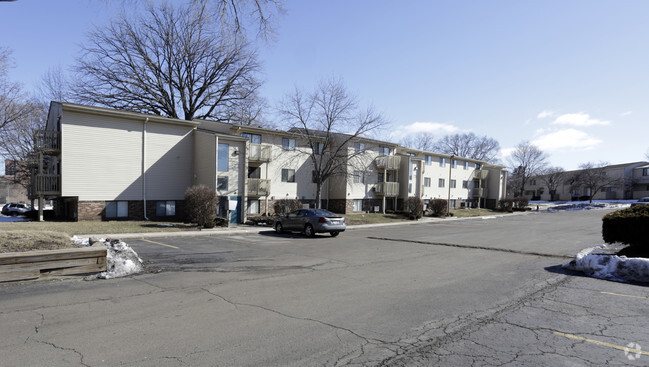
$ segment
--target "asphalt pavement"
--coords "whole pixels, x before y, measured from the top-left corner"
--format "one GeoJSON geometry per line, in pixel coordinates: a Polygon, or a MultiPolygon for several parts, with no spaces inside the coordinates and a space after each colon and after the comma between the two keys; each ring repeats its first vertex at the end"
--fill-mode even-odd
{"type": "Polygon", "coordinates": [[[645,327],[649,322],[649,291],[645,286],[604,281],[562,271],[560,265],[581,249],[601,243],[601,217],[608,211],[596,210],[426,222],[352,229],[335,238],[322,235],[312,239],[296,234],[279,235],[269,230],[247,233],[232,232],[215,236],[153,237],[127,240],[145,261],[147,272],[127,278],[101,281],[59,281],[0,286],[0,366],[182,366],[431,366],[533,366],[649,365],[649,337],[645,327]]]}

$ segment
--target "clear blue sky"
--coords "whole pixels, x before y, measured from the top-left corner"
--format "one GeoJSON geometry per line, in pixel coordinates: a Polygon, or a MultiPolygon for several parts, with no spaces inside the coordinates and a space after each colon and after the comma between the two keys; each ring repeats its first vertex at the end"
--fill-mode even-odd
{"type": "MultiPolygon", "coordinates": [[[[607,161],[611,164],[645,160],[649,145],[649,1],[640,0],[524,1],[415,1],[339,0],[319,1],[291,0],[286,3],[287,12],[278,25],[277,43],[259,45],[260,60],[264,67],[262,94],[273,104],[296,86],[311,88],[322,78],[339,75],[363,103],[371,103],[393,123],[383,138],[397,141],[407,134],[428,131],[440,137],[450,132],[472,132],[498,139],[505,153],[521,141],[530,140],[549,154],[551,165],[573,170],[586,161],[607,161]]],[[[15,66],[9,75],[31,91],[48,68],[59,65],[65,69],[72,64],[91,24],[103,24],[120,9],[111,1],[69,0],[19,0],[14,2],[0,2],[0,46],[12,48],[15,66]]]]}

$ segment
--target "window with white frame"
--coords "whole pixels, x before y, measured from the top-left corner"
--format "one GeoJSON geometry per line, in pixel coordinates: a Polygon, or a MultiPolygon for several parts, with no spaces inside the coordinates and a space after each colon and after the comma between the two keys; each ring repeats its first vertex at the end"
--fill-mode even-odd
{"type": "Polygon", "coordinates": [[[261,135],[259,134],[246,133],[242,133],[241,136],[249,139],[250,141],[250,143],[257,144],[261,144],[261,135]]]}
{"type": "Polygon", "coordinates": [[[649,176],[649,168],[643,168],[642,171],[642,176],[649,176]]]}
{"type": "Polygon", "coordinates": [[[323,151],[324,144],[321,142],[314,142],[313,145],[313,153],[317,155],[321,155],[323,151]]]}
{"type": "Polygon", "coordinates": [[[128,201],[107,201],[105,208],[105,218],[128,218],[128,201]]]}
{"type": "Polygon", "coordinates": [[[463,166],[464,170],[468,170],[469,163],[468,161],[464,161],[463,164],[463,166]]]}
{"type": "Polygon", "coordinates": [[[291,151],[295,151],[296,144],[296,140],[292,138],[282,138],[282,148],[285,150],[291,151]]]}
{"type": "Polygon", "coordinates": [[[456,199],[451,199],[450,202],[450,208],[452,209],[456,207],[456,199]]]}
{"type": "Polygon", "coordinates": [[[454,159],[452,160],[451,161],[452,168],[456,168],[457,166],[457,160],[454,159]]]}
{"type": "Polygon", "coordinates": [[[361,171],[354,171],[353,182],[356,183],[365,183],[365,172],[361,171]]]}
{"type": "Polygon", "coordinates": [[[391,153],[391,147],[379,146],[378,151],[379,155],[390,155],[391,153]]]}
{"type": "Polygon", "coordinates": [[[424,180],[424,187],[431,187],[431,178],[427,177],[425,177],[424,180]]]}
{"type": "Polygon", "coordinates": [[[365,150],[365,144],[361,142],[355,142],[354,145],[355,152],[359,153],[360,152],[364,152],[365,150]]]}
{"type": "Polygon", "coordinates": [[[475,163],[475,169],[481,169],[481,164],[479,163],[475,163]]]}
{"type": "Polygon", "coordinates": [[[160,217],[167,216],[175,216],[175,201],[156,201],[156,216],[160,217]]]}
{"type": "Polygon", "coordinates": [[[433,164],[432,163],[433,157],[429,155],[426,155],[425,158],[425,164],[429,166],[433,164]]]}
{"type": "Polygon", "coordinates": [[[218,171],[228,171],[229,169],[229,144],[222,143],[218,143],[218,158],[217,167],[218,171]]]}
{"type": "Polygon", "coordinates": [[[442,157],[440,157],[439,160],[439,166],[441,167],[445,167],[446,163],[446,158],[442,157]]]}
{"type": "Polygon", "coordinates": [[[412,183],[409,183],[408,186],[408,193],[412,193],[412,183]]]}
{"type": "Polygon", "coordinates": [[[451,179],[450,182],[450,188],[456,188],[456,181],[455,179],[451,179]]]}
{"type": "Polygon", "coordinates": [[[260,212],[260,201],[257,199],[249,199],[248,202],[247,209],[247,213],[250,214],[259,214],[260,212]]]}
{"type": "Polygon", "coordinates": [[[217,179],[217,190],[220,191],[227,191],[228,189],[228,177],[226,176],[218,176],[217,179]]]}
{"type": "Polygon", "coordinates": [[[354,211],[358,212],[363,210],[363,200],[361,199],[353,199],[353,211],[354,211]]]}
{"type": "Polygon", "coordinates": [[[442,188],[445,187],[445,179],[441,178],[440,178],[438,182],[438,187],[442,188]]]}
{"type": "Polygon", "coordinates": [[[466,188],[464,189],[468,188],[468,182],[467,180],[463,180],[462,183],[462,188],[466,188]]]}
{"type": "Polygon", "coordinates": [[[282,169],[282,179],[281,177],[282,182],[295,182],[295,170],[293,169],[282,169]]]}

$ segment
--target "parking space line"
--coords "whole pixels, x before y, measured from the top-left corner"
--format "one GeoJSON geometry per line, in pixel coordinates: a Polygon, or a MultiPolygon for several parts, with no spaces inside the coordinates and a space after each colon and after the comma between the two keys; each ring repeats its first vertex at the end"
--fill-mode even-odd
{"type": "Polygon", "coordinates": [[[605,292],[603,291],[599,293],[605,294],[619,296],[634,298],[645,299],[649,299],[649,297],[639,296],[623,294],[609,292],[605,292]]]}
{"type": "Polygon", "coordinates": [[[553,334],[564,337],[577,340],[583,341],[594,344],[598,345],[612,348],[636,354],[648,355],[649,357],[649,352],[644,351],[628,347],[629,346],[621,346],[609,343],[586,338],[570,334],[563,333],[559,332],[554,332],[553,334]]]}
{"type": "Polygon", "coordinates": [[[172,248],[177,249],[179,249],[179,247],[174,246],[166,244],[165,244],[158,242],[145,239],[141,239],[141,241],[144,241],[155,244],[172,248]]]}

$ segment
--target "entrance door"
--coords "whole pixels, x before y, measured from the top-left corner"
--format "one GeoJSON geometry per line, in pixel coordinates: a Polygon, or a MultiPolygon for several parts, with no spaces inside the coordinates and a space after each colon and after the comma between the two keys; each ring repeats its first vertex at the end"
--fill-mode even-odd
{"type": "Polygon", "coordinates": [[[230,202],[236,202],[236,206],[231,207],[230,210],[230,223],[233,224],[237,224],[241,223],[240,217],[241,209],[241,198],[237,196],[232,196],[230,197],[229,198],[230,202]]]}

